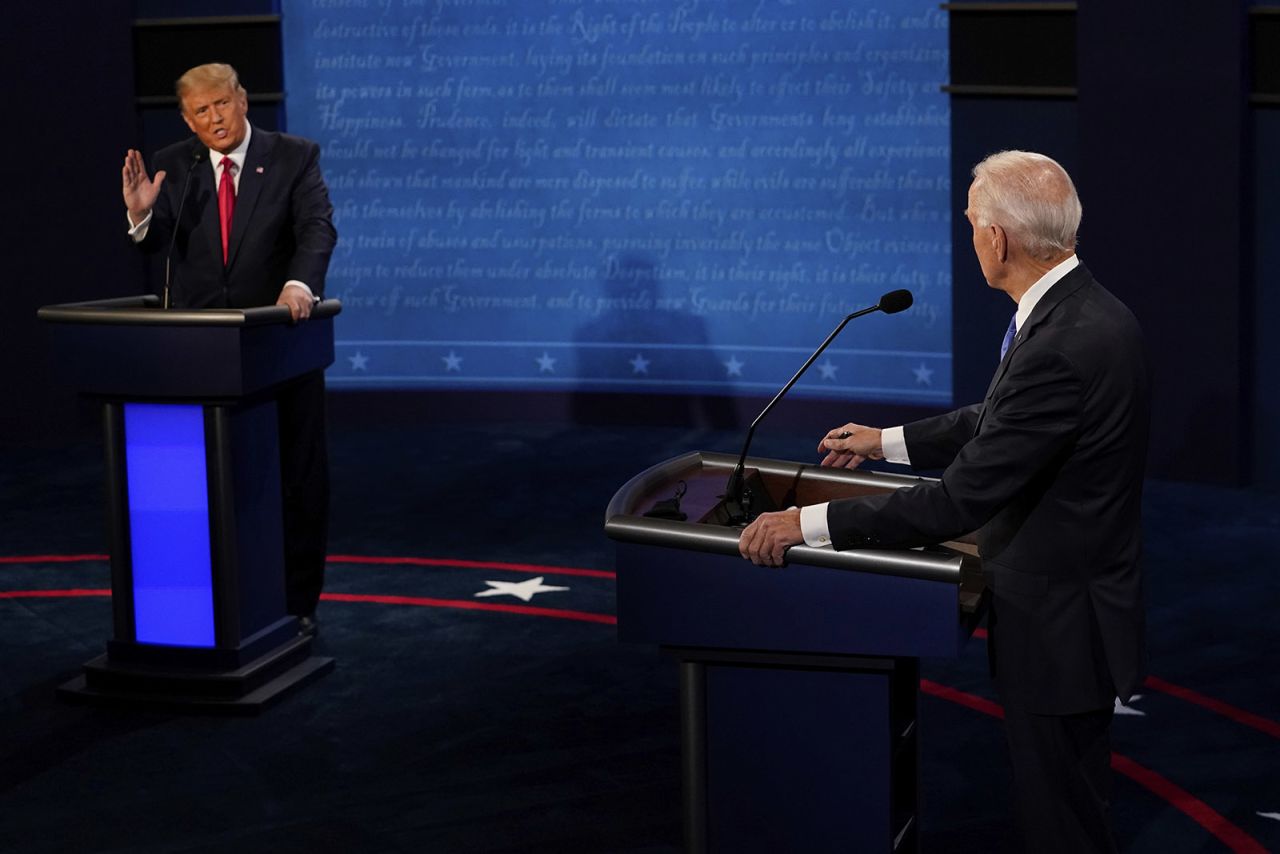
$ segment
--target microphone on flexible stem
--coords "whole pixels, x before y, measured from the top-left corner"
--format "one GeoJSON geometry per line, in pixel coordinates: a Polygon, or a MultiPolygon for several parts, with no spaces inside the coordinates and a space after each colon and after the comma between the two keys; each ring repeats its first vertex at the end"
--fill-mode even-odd
{"type": "Polygon", "coordinates": [[[724,499],[724,505],[730,526],[745,524],[751,521],[751,492],[745,487],[744,472],[745,463],[755,429],[778,401],[782,398],[851,320],[878,311],[888,314],[904,311],[913,304],[913,296],[909,290],[901,289],[883,294],[877,305],[859,310],[847,315],[785,385],[764,408],[751,424],[740,457],[728,482],[724,499]]]}
{"type": "Polygon", "coordinates": [[[162,309],[170,309],[171,263],[172,257],[191,178],[200,162],[204,160],[206,153],[205,149],[197,149],[193,154],[191,164],[184,181],[179,207],[174,221],[172,234],[165,260],[165,272],[162,302],[162,309]]]}

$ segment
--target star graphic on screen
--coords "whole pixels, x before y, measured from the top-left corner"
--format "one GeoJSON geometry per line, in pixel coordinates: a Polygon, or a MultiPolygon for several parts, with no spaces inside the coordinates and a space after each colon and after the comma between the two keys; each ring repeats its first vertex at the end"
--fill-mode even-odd
{"type": "Polygon", "coordinates": [[[542,355],[535,360],[538,364],[540,373],[554,373],[554,367],[557,360],[544,351],[542,355]]]}
{"type": "Polygon", "coordinates": [[[728,361],[723,363],[727,371],[727,376],[742,376],[742,368],[746,363],[737,359],[736,354],[728,361]]]}
{"type": "Polygon", "coordinates": [[[921,384],[929,386],[932,386],[932,376],[935,371],[922,363],[916,368],[912,369],[915,376],[916,382],[919,386],[921,384]]]}
{"type": "Polygon", "coordinates": [[[441,358],[445,365],[446,372],[460,372],[463,359],[452,350],[447,356],[441,358]]]}
{"type": "Polygon", "coordinates": [[[633,374],[648,374],[648,368],[651,360],[644,358],[642,354],[637,353],[634,358],[629,361],[633,369],[633,374]]]}
{"type": "Polygon", "coordinates": [[[348,357],[353,371],[364,371],[367,367],[368,357],[364,355],[361,351],[357,351],[354,355],[348,357]]]}
{"type": "Polygon", "coordinates": [[[822,364],[818,365],[821,375],[821,379],[835,381],[838,366],[832,363],[829,358],[822,364]]]}
{"type": "Polygon", "coordinates": [[[491,588],[475,593],[475,597],[485,597],[507,595],[516,597],[528,603],[536,594],[548,592],[566,591],[571,588],[558,586],[548,586],[543,584],[544,576],[539,576],[520,582],[484,581],[491,588]]]}

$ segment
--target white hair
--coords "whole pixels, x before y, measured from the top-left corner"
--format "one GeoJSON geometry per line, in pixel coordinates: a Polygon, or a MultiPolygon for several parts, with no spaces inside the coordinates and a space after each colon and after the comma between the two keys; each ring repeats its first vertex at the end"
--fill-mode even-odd
{"type": "Polygon", "coordinates": [[[998,223],[1033,257],[1044,261],[1074,249],[1082,210],[1073,182],[1061,165],[1045,155],[1026,151],[1009,150],[990,155],[973,168],[974,181],[971,208],[978,225],[983,228],[998,223]]]}

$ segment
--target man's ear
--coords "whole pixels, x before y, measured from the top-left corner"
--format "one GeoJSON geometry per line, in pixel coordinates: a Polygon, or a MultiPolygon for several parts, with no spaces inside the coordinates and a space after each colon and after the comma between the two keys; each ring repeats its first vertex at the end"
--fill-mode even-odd
{"type": "Polygon", "coordinates": [[[994,224],[990,226],[991,232],[992,247],[995,256],[1002,264],[1008,261],[1008,236],[1002,226],[994,224]]]}

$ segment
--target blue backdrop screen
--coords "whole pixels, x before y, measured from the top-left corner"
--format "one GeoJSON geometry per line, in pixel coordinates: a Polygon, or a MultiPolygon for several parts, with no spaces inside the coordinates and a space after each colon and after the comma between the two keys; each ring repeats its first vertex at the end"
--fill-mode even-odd
{"type": "Polygon", "coordinates": [[[326,290],[345,304],[332,383],[359,386],[553,389],[763,394],[777,389],[842,317],[895,288],[910,288],[917,302],[907,314],[867,317],[848,328],[795,391],[875,401],[951,402],[949,114],[940,86],[947,70],[946,15],[933,0],[700,2],[692,0],[284,0],[288,129],[319,141],[340,235],[326,290]]]}

